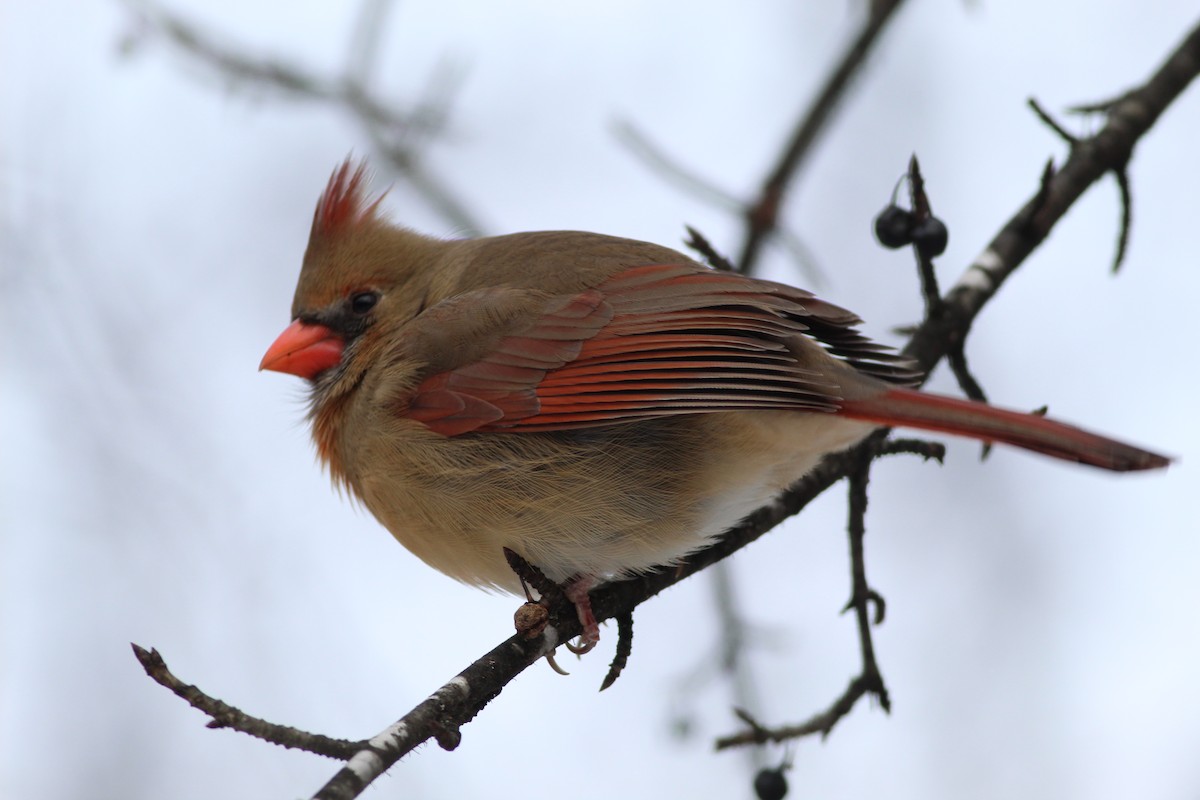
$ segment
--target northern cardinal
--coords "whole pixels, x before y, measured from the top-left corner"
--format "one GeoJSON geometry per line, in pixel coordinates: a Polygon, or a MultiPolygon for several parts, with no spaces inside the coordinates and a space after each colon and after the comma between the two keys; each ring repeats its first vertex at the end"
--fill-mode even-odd
{"type": "Polygon", "coordinates": [[[584,624],[584,648],[599,638],[587,594],[597,579],[651,571],[705,545],[807,473],[825,454],[850,447],[879,426],[909,426],[1006,443],[1067,460],[1118,471],[1164,467],[1168,458],[1039,416],[904,388],[917,377],[904,359],[857,333],[858,317],[797,288],[704,267],[681,253],[654,244],[584,232],[537,232],[476,239],[439,240],[387,223],[366,191],[366,171],[347,160],[333,174],[318,203],[292,309],[292,322],[267,351],[259,366],[310,380],[314,439],[335,481],[351,490],[401,543],[428,564],[461,582],[519,592],[522,588],[501,551],[508,547],[566,586],[584,624]]]}

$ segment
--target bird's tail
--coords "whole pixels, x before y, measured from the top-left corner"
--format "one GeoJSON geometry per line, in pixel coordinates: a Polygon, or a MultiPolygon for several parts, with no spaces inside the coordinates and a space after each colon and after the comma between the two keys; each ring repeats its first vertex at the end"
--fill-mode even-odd
{"type": "Polygon", "coordinates": [[[882,393],[865,399],[845,401],[838,412],[843,416],[888,426],[902,426],[960,435],[990,442],[1001,442],[1062,459],[1116,471],[1144,470],[1165,467],[1171,459],[1143,449],[1034,414],[1011,411],[983,403],[900,388],[892,388],[882,393]]]}

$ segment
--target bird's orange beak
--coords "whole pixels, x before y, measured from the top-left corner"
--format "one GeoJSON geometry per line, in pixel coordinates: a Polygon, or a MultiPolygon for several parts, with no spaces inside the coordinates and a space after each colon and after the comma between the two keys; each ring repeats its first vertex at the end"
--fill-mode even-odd
{"type": "Polygon", "coordinates": [[[307,323],[296,320],[284,330],[269,348],[260,363],[259,368],[291,374],[310,380],[321,372],[338,364],[343,356],[344,340],[330,329],[322,325],[307,323]]]}

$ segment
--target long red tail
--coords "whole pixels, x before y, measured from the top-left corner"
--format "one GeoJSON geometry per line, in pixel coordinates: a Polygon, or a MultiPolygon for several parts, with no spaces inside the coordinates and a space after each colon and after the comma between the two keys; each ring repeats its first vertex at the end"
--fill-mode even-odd
{"type": "Polygon", "coordinates": [[[1011,411],[977,402],[900,388],[893,388],[877,396],[862,400],[844,401],[839,413],[845,416],[889,426],[903,426],[955,434],[991,442],[1001,442],[1055,457],[1116,471],[1144,470],[1165,467],[1171,460],[1152,452],[1037,415],[1011,411]]]}

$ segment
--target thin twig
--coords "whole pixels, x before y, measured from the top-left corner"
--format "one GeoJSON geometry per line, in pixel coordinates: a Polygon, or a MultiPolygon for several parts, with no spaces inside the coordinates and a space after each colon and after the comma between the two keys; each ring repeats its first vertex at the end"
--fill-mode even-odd
{"type": "Polygon", "coordinates": [[[349,49],[347,72],[351,81],[365,87],[369,85],[374,74],[378,60],[383,33],[386,29],[386,20],[394,4],[393,0],[364,0],[354,27],[349,49]]]}
{"type": "Polygon", "coordinates": [[[1051,128],[1061,138],[1070,146],[1075,146],[1079,141],[1078,137],[1068,131],[1048,112],[1044,109],[1036,99],[1031,97],[1026,101],[1029,106],[1044,124],[1051,128]]]}
{"type": "Polygon", "coordinates": [[[803,113],[781,156],[762,184],[758,198],[744,213],[747,223],[747,233],[737,262],[740,270],[747,274],[753,274],[762,245],[777,227],[779,214],[787,191],[813,145],[832,118],[832,113],[844,96],[849,85],[903,0],[876,0],[870,3],[869,17],[835,69],[830,74],[816,99],[803,113]]]}
{"type": "Polygon", "coordinates": [[[963,333],[1004,282],[1042,241],[1082,194],[1105,173],[1128,162],[1136,143],[1154,124],[1162,113],[1187,87],[1200,71],[1200,26],[1193,28],[1148,81],[1128,93],[1110,107],[1105,126],[1095,135],[1079,140],[1060,169],[1047,174],[1038,192],[1004,226],[945,295],[947,312],[942,319],[922,325],[903,350],[928,369],[951,348],[955,332],[963,333]]]}
{"type": "Polygon", "coordinates": [[[1125,259],[1128,247],[1132,221],[1132,209],[1133,205],[1130,181],[1127,168],[1123,165],[1113,169],[1113,174],[1118,186],[1121,215],[1119,223],[1117,244],[1111,268],[1111,273],[1115,274],[1119,271],[1125,259]]]}
{"type": "Polygon", "coordinates": [[[720,750],[738,746],[765,744],[769,742],[780,742],[816,734],[826,736],[836,726],[838,722],[851,712],[859,699],[873,691],[871,681],[860,674],[851,680],[844,692],[827,708],[800,724],[770,728],[756,726],[747,731],[716,739],[715,749],[720,750]]]}
{"type": "Polygon", "coordinates": [[[503,553],[509,566],[520,579],[538,592],[539,596],[550,605],[557,605],[568,606],[572,605],[559,585],[547,577],[540,568],[532,564],[514,551],[505,547],[503,553]]]}
{"type": "Polygon", "coordinates": [[[785,244],[814,283],[820,285],[824,279],[815,259],[800,237],[789,232],[780,225],[779,213],[789,186],[815,142],[831,120],[835,109],[846,93],[851,81],[863,64],[886,25],[903,0],[874,0],[869,5],[869,16],[828,77],[817,96],[803,111],[780,157],[762,182],[754,202],[744,203],[731,193],[684,167],[629,122],[619,122],[615,129],[617,135],[630,149],[673,183],[718,207],[739,213],[745,221],[746,233],[737,267],[744,274],[753,274],[761,246],[770,235],[782,234],[785,244]]]}
{"type": "Polygon", "coordinates": [[[685,226],[689,236],[683,244],[698,253],[710,267],[717,270],[731,272],[736,272],[736,267],[724,254],[717,251],[710,241],[697,230],[690,226],[685,226]]]}
{"type": "MultiPolygon", "coordinates": [[[[1117,183],[1121,213],[1118,230],[1118,238],[1111,269],[1112,273],[1117,273],[1124,261],[1127,251],[1132,221],[1132,198],[1126,162],[1112,165],[1111,170],[1117,183]]],[[[1052,129],[1073,149],[1081,140],[1069,132],[1048,113],[1034,98],[1029,98],[1028,104],[1042,122],[1052,129]]],[[[1107,113],[1128,97],[1128,92],[1120,98],[1099,103],[1075,106],[1067,110],[1077,114],[1090,113],[1107,113]]]]}
{"type": "Polygon", "coordinates": [[[865,514],[868,501],[867,489],[870,465],[873,459],[881,454],[878,450],[860,449],[848,475],[850,491],[848,535],[850,545],[852,588],[851,598],[844,610],[854,610],[860,645],[861,670],[847,688],[829,707],[802,724],[773,729],[764,726],[742,707],[735,709],[737,716],[747,723],[748,730],[718,739],[715,747],[719,750],[741,745],[777,742],[814,734],[827,735],[839,721],[851,712],[861,697],[875,695],[884,711],[890,711],[890,699],[875,656],[871,627],[882,623],[885,613],[885,601],[867,582],[865,566],[865,514]],[[876,614],[870,614],[873,606],[876,614]]]}
{"type": "MultiPolygon", "coordinates": [[[[327,77],[279,58],[253,56],[225,43],[227,38],[203,31],[200,27],[148,0],[125,0],[141,22],[140,30],[158,33],[181,52],[238,87],[256,86],[295,100],[311,101],[343,109],[361,124],[383,158],[431,208],[464,235],[476,235],[483,229],[468,208],[448,187],[446,182],[434,176],[422,156],[422,144],[443,132],[450,95],[446,93],[433,100],[427,99],[409,112],[398,111],[368,89],[367,73],[374,62],[374,38],[382,31],[382,19],[389,3],[385,0],[366,0],[362,17],[355,28],[348,67],[345,74],[327,77]]],[[[439,81],[437,85],[447,90],[451,84],[439,81]]],[[[132,49],[135,39],[124,48],[132,49]]]]}
{"type": "Polygon", "coordinates": [[[619,614],[614,617],[617,624],[617,642],[615,654],[608,671],[600,687],[600,691],[604,691],[613,685],[626,666],[632,651],[633,629],[633,619],[632,614],[619,614]]]}
{"type": "Polygon", "coordinates": [[[198,710],[210,716],[209,728],[229,728],[287,748],[301,749],[319,755],[342,760],[346,760],[365,746],[366,742],[337,739],[270,722],[244,713],[239,709],[206,694],[193,685],[184,683],[171,672],[156,649],[148,650],[132,643],[135,656],[150,677],[198,710]]]}
{"type": "Polygon", "coordinates": [[[743,204],[738,197],[681,164],[629,121],[619,120],[613,124],[613,132],[616,138],[636,156],[641,159],[655,171],[682,190],[717,208],[736,213],[741,211],[743,204]]]}
{"type": "Polygon", "coordinates": [[[864,541],[866,532],[865,515],[868,502],[867,490],[872,454],[863,454],[849,476],[850,506],[848,528],[851,560],[852,594],[846,608],[854,610],[858,631],[861,659],[860,677],[864,680],[869,692],[875,696],[884,710],[890,712],[890,699],[876,660],[871,626],[882,622],[885,614],[885,605],[883,599],[869,584],[866,577],[865,552],[864,541]],[[870,610],[873,604],[876,610],[875,619],[871,618],[870,610]]]}
{"type": "Polygon", "coordinates": [[[255,85],[287,94],[299,99],[343,105],[353,111],[355,115],[398,132],[409,132],[419,123],[408,115],[396,111],[387,103],[366,92],[360,83],[342,76],[328,78],[283,59],[248,55],[242,49],[226,44],[228,37],[203,31],[199,26],[164,8],[147,0],[127,0],[127,5],[142,19],[143,30],[157,32],[181,52],[225,78],[244,86],[255,85]]]}
{"type": "Polygon", "coordinates": [[[965,341],[959,341],[947,353],[947,360],[960,387],[970,399],[982,402],[987,402],[987,397],[978,381],[969,370],[964,349],[965,341]]]}
{"type": "MultiPolygon", "coordinates": [[[[916,259],[920,284],[926,308],[926,317],[935,318],[942,313],[942,301],[932,257],[928,254],[918,241],[914,241],[912,248],[916,259]]],[[[917,156],[912,154],[908,170],[908,181],[914,226],[932,217],[931,205],[925,189],[924,179],[921,173],[917,156]]]]}
{"type": "Polygon", "coordinates": [[[896,455],[918,455],[927,460],[934,460],[940,464],[944,463],[945,453],[945,446],[939,442],[913,438],[890,438],[883,441],[878,447],[876,452],[877,456],[896,455]]]}

